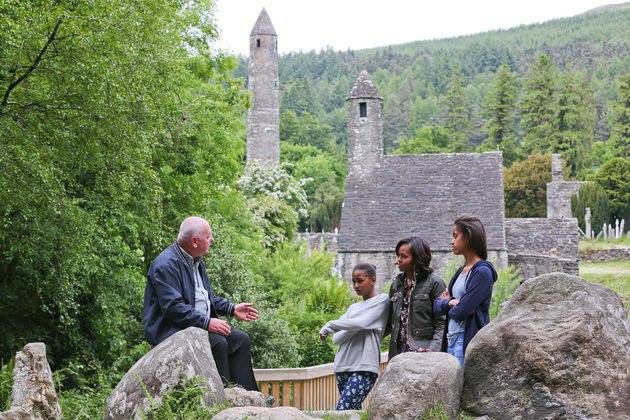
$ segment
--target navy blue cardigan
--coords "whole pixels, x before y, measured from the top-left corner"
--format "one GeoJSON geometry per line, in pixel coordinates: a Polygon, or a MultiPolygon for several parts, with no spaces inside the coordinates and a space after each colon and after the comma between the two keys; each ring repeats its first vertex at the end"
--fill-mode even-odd
{"type": "MultiPolygon", "coordinates": [[[[150,344],[157,345],[171,335],[179,331],[192,326],[207,329],[210,318],[195,309],[195,284],[192,271],[189,265],[182,260],[176,248],[177,244],[172,244],[161,253],[152,263],[147,274],[147,281],[144,296],[143,322],[145,335],[150,344]]],[[[207,291],[211,305],[210,317],[218,317],[218,315],[232,315],[234,310],[234,304],[224,298],[213,295],[203,259],[199,265],[199,269],[203,284],[207,291]]]]}
{"type": "MultiPolygon", "coordinates": [[[[490,322],[489,311],[493,285],[497,278],[497,273],[491,263],[485,260],[480,260],[472,267],[465,285],[465,293],[461,298],[459,304],[449,309],[448,300],[436,299],[433,304],[433,309],[436,314],[446,314],[447,316],[443,335],[442,346],[442,351],[446,351],[447,345],[448,322],[451,318],[458,321],[466,321],[464,333],[464,351],[469,343],[479,330],[490,322]]],[[[454,275],[451,280],[448,287],[449,292],[452,297],[452,290],[456,280],[463,269],[461,266],[454,275]]]]}

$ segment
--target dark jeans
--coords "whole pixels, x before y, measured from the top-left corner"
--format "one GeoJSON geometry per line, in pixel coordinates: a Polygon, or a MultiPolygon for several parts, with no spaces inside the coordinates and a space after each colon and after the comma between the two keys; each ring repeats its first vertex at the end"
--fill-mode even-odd
{"type": "Polygon", "coordinates": [[[228,336],[224,336],[217,334],[209,333],[209,340],[211,345],[213,357],[218,371],[224,385],[225,386],[236,384],[247,390],[259,391],[254,376],[251,361],[250,339],[246,332],[233,328],[228,336]]]}

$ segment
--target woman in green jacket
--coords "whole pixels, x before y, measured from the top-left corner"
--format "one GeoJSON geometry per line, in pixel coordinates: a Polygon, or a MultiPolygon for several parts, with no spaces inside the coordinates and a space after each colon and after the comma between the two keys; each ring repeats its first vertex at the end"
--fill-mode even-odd
{"type": "Polygon", "coordinates": [[[390,291],[390,320],[387,332],[391,332],[391,338],[389,352],[389,359],[400,353],[411,351],[419,352],[434,351],[440,351],[445,320],[445,315],[435,315],[432,305],[435,299],[439,297],[446,288],[444,283],[439,276],[435,274],[430,266],[431,258],[431,252],[428,243],[418,236],[401,239],[395,249],[398,267],[401,272],[393,281],[390,291]]]}

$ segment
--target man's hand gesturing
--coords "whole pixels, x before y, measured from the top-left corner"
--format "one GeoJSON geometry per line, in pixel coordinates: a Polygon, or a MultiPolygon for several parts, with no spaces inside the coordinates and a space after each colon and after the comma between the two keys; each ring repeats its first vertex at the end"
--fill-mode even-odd
{"type": "Polygon", "coordinates": [[[221,319],[217,318],[211,318],[208,324],[208,331],[211,333],[217,334],[225,336],[229,335],[231,331],[230,325],[225,321],[221,319]]]}
{"type": "Polygon", "coordinates": [[[253,304],[249,303],[240,303],[235,305],[234,312],[234,316],[238,319],[244,321],[253,321],[257,319],[259,315],[257,310],[253,306],[253,304]]]}

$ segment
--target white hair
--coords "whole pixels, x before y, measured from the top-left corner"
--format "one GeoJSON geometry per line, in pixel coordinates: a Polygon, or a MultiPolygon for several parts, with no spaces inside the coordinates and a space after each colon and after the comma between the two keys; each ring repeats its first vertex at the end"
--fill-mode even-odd
{"type": "Polygon", "coordinates": [[[206,229],[209,229],[209,224],[204,218],[197,216],[190,216],[183,220],[180,226],[179,231],[177,238],[177,241],[180,242],[187,240],[193,236],[197,236],[205,233],[206,229]]]}

